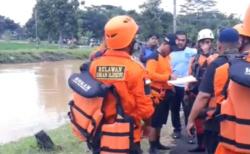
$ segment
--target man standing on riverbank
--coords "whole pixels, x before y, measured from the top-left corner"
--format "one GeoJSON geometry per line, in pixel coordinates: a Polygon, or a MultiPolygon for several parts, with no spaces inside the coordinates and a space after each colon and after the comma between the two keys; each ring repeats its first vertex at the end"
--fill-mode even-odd
{"type": "MultiPolygon", "coordinates": [[[[172,78],[175,79],[189,75],[188,74],[188,67],[190,60],[197,52],[195,49],[190,49],[192,48],[187,47],[187,35],[185,32],[181,31],[177,31],[176,34],[176,38],[175,43],[176,41],[176,46],[177,47],[173,48],[173,52],[170,54],[173,73],[172,78]]],[[[181,134],[180,109],[181,103],[182,101],[183,103],[183,99],[185,91],[185,84],[175,85],[175,94],[173,102],[171,104],[171,112],[172,124],[174,128],[174,130],[172,136],[175,140],[176,139],[180,138],[181,134]]],[[[184,112],[186,112],[184,102],[183,104],[184,112]]],[[[187,119],[187,117],[184,118],[187,119]]]]}

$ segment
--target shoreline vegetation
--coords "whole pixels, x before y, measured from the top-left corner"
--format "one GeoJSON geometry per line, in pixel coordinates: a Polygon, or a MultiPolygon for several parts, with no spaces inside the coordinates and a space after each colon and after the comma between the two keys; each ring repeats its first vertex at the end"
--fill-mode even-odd
{"type": "MultiPolygon", "coordinates": [[[[85,142],[82,142],[75,137],[72,133],[70,124],[69,123],[61,126],[55,129],[49,130],[45,130],[45,131],[54,143],[55,144],[55,148],[53,150],[49,151],[42,150],[38,147],[37,142],[34,135],[32,136],[22,138],[16,141],[11,142],[0,145],[0,154],[91,154],[91,152],[88,148],[85,142]]],[[[169,138],[167,134],[169,134],[171,129],[167,127],[164,132],[163,135],[165,136],[163,142],[169,142],[169,138]]],[[[148,144],[147,139],[143,139],[142,142],[141,146],[144,152],[146,152],[149,145],[148,144]]]]}
{"type": "Polygon", "coordinates": [[[54,143],[55,145],[54,149],[50,151],[41,150],[38,146],[35,137],[33,136],[22,138],[20,140],[11,142],[1,145],[0,146],[0,154],[90,154],[88,149],[86,145],[78,140],[72,135],[70,126],[69,124],[65,124],[65,125],[55,129],[47,131],[46,132],[50,137],[54,143]]]}
{"type": "Polygon", "coordinates": [[[63,60],[80,59],[84,59],[88,58],[89,55],[93,48],[87,47],[75,48],[71,49],[70,47],[66,46],[60,48],[57,44],[49,44],[45,42],[41,42],[38,46],[34,43],[30,43],[22,41],[0,41],[0,64],[7,64],[28,63],[38,62],[49,61],[59,61],[63,60]]]}

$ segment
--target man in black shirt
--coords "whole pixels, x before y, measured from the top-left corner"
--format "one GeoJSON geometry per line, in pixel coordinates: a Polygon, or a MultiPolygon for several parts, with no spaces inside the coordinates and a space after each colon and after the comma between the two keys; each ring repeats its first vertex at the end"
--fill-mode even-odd
{"type": "MultiPolygon", "coordinates": [[[[226,28],[220,32],[218,43],[218,49],[220,56],[214,61],[209,65],[204,75],[203,79],[199,88],[199,92],[194,103],[193,107],[188,120],[187,129],[189,135],[192,135],[191,130],[193,129],[195,120],[201,112],[203,110],[207,107],[215,97],[215,92],[216,88],[223,90],[226,83],[224,84],[220,84],[226,82],[224,81],[219,81],[215,80],[215,76],[217,69],[228,62],[226,56],[232,55],[238,53],[238,45],[239,35],[237,31],[231,28],[226,28]]],[[[205,128],[205,142],[206,149],[209,154],[213,154],[217,146],[218,142],[219,123],[213,118],[207,118],[208,120],[206,121],[205,128]]],[[[224,78],[220,78],[220,80],[222,79],[224,78]]]]}

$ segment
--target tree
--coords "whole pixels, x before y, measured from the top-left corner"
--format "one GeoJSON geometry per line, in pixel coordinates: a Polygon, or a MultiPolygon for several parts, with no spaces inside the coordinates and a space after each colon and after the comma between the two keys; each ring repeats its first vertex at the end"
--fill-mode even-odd
{"type": "Polygon", "coordinates": [[[62,44],[63,39],[65,36],[68,37],[75,37],[77,33],[77,24],[76,13],[78,9],[79,5],[79,4],[78,0],[52,0],[54,1],[48,0],[51,5],[50,16],[54,22],[54,24],[56,28],[59,35],[59,43],[62,44]]]}
{"type": "Polygon", "coordinates": [[[216,4],[216,0],[186,0],[186,4],[185,2],[181,7],[181,13],[177,18],[177,24],[179,28],[177,29],[182,30],[188,32],[189,38],[192,40],[196,40],[197,35],[199,30],[203,29],[204,28],[209,28],[213,30],[215,34],[221,27],[231,27],[235,24],[240,22],[241,21],[233,16],[234,15],[227,16],[215,9],[216,4]]]}
{"type": "Polygon", "coordinates": [[[240,23],[240,20],[239,19],[234,17],[233,15],[227,16],[219,12],[205,12],[196,17],[196,14],[180,15],[178,16],[177,21],[179,22],[177,22],[179,29],[179,30],[183,30],[186,32],[188,32],[189,38],[192,40],[196,40],[198,32],[199,31],[202,29],[207,28],[209,28],[213,30],[215,34],[217,33],[218,29],[222,28],[223,27],[231,27],[238,23],[240,23]]]}
{"type": "Polygon", "coordinates": [[[180,13],[185,15],[190,14],[198,14],[206,12],[213,12],[218,11],[215,8],[216,4],[217,4],[215,0],[186,0],[186,1],[182,6],[181,4],[181,8],[180,13]]]}
{"type": "Polygon", "coordinates": [[[160,9],[161,0],[147,0],[144,4],[140,6],[140,9],[142,9],[141,16],[141,17],[139,20],[140,28],[142,32],[141,37],[145,40],[148,36],[152,34],[161,35],[165,34],[170,31],[170,25],[172,25],[172,14],[164,11],[161,7],[160,9]]]}
{"type": "Polygon", "coordinates": [[[78,34],[82,36],[86,35],[86,32],[91,32],[93,37],[100,39],[103,37],[103,32],[104,26],[108,20],[114,16],[119,15],[126,14],[126,10],[125,12],[121,7],[111,6],[113,5],[108,5],[94,6],[94,5],[90,7],[85,7],[85,10],[78,11],[78,25],[79,29],[78,30],[78,34]]]}
{"type": "Polygon", "coordinates": [[[0,16],[0,36],[1,36],[5,33],[11,35],[15,33],[17,34],[17,32],[21,29],[20,25],[16,23],[12,20],[3,16],[0,16]]]}
{"type": "Polygon", "coordinates": [[[26,28],[28,35],[35,37],[34,36],[34,32],[36,16],[37,15],[38,30],[38,34],[39,38],[44,39],[53,40],[57,39],[61,44],[64,37],[65,38],[69,38],[76,37],[77,35],[77,17],[76,12],[77,14],[79,4],[78,0],[52,0],[54,1],[48,0],[38,0],[33,12],[32,18],[26,23],[26,28]]]}
{"type": "Polygon", "coordinates": [[[29,19],[26,23],[24,27],[25,35],[26,38],[35,38],[35,34],[36,36],[35,31],[36,31],[35,26],[35,20],[36,19],[33,18],[29,19]]]}

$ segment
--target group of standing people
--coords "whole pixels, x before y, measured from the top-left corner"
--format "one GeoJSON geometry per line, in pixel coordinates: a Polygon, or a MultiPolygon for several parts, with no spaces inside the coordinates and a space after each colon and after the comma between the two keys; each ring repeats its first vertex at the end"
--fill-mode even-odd
{"type": "MultiPolygon", "coordinates": [[[[184,127],[181,125],[180,110],[182,104],[187,133],[189,136],[188,143],[194,144],[194,136],[196,136],[198,145],[195,149],[191,149],[190,152],[202,152],[222,154],[233,154],[250,153],[250,112],[248,111],[250,106],[250,53],[250,8],[249,6],[243,23],[233,28],[224,28],[220,30],[217,41],[215,41],[215,36],[212,30],[205,28],[198,32],[196,47],[187,47],[188,37],[186,33],[181,31],[161,37],[153,34],[149,36],[146,44],[141,47],[140,55],[139,59],[133,57],[134,49],[136,42],[136,36],[139,28],[134,19],[128,16],[117,16],[109,20],[104,29],[104,46],[97,52],[91,55],[91,62],[87,70],[93,78],[102,84],[112,86],[116,91],[115,95],[107,94],[100,109],[103,113],[102,120],[102,125],[114,123],[117,120],[117,115],[121,109],[116,107],[116,101],[118,99],[125,114],[133,119],[132,138],[133,144],[129,144],[128,149],[124,150],[124,145],[128,142],[123,138],[127,135],[122,130],[111,130],[116,132],[107,133],[102,130],[97,129],[86,136],[87,129],[82,135],[87,138],[87,143],[91,135],[100,131],[100,144],[104,135],[113,137],[105,142],[113,143],[94,151],[97,153],[121,153],[138,154],[142,153],[140,143],[143,135],[147,137],[150,145],[149,150],[149,154],[158,154],[160,150],[170,150],[169,146],[164,145],[160,142],[162,126],[167,122],[169,110],[171,113],[171,120],[173,128],[172,138],[178,139],[182,136],[181,132],[184,127]],[[197,81],[186,84],[182,84],[170,85],[168,81],[188,76],[193,75],[197,81]],[[218,48],[213,48],[215,43],[218,48]]],[[[80,97],[88,97],[81,94],[75,94],[80,96],[73,100],[76,102],[87,103],[80,97]]],[[[127,122],[124,119],[122,123],[127,122]]]]}
{"type": "MultiPolygon", "coordinates": [[[[180,110],[182,105],[184,111],[185,125],[187,124],[189,114],[195,98],[198,93],[201,80],[206,68],[210,62],[214,60],[218,55],[213,48],[214,33],[209,29],[203,29],[198,33],[197,42],[197,48],[192,48],[187,46],[188,37],[186,33],[182,31],[179,31],[174,34],[170,34],[162,39],[162,43],[157,47],[159,40],[158,36],[154,35],[150,36],[145,46],[141,48],[140,60],[144,65],[151,81],[151,96],[155,106],[155,111],[152,117],[151,126],[151,134],[149,138],[150,146],[149,152],[153,154],[159,150],[166,150],[171,149],[167,146],[165,146],[160,143],[160,131],[162,127],[167,122],[169,110],[171,113],[171,120],[173,128],[172,138],[177,139],[181,138],[182,127],[181,125],[180,110]],[[173,80],[187,76],[192,74],[197,80],[197,82],[189,84],[168,85],[168,80],[173,80]],[[184,100],[184,96],[188,98],[184,100]]],[[[203,133],[200,133],[202,129],[198,129],[197,136],[199,146],[195,149],[191,149],[190,152],[201,152],[205,151],[205,146],[200,142],[203,142],[203,133]]],[[[193,144],[194,142],[193,137],[189,137],[188,143],[193,144]]],[[[198,124],[197,120],[197,126],[202,127],[203,123],[198,124]]]]}

